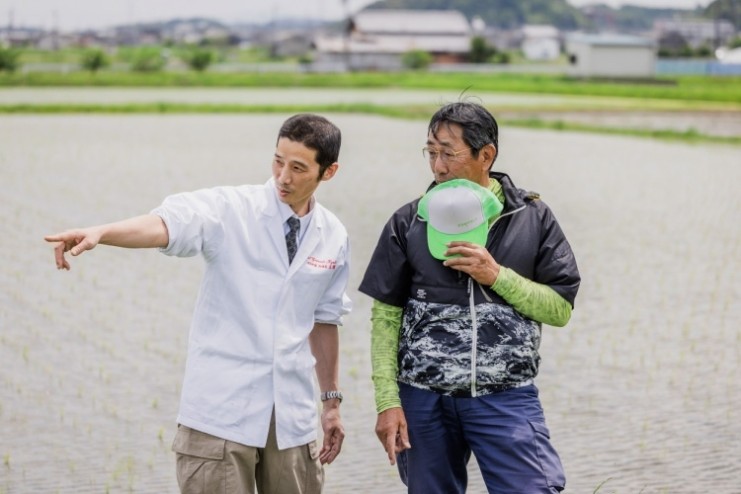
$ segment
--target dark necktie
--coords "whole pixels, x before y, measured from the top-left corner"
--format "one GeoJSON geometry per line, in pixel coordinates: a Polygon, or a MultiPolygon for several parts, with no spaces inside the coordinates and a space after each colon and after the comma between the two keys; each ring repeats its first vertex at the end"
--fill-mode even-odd
{"type": "Polygon", "coordinates": [[[286,242],[287,250],[288,254],[289,264],[291,263],[297,251],[298,245],[298,234],[300,226],[300,220],[294,216],[292,216],[287,219],[287,223],[289,227],[289,231],[286,235],[286,242]]]}

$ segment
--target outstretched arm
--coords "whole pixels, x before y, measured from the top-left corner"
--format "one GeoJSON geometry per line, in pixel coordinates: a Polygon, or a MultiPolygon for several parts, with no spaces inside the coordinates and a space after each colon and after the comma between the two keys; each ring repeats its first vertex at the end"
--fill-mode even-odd
{"type": "MultiPolygon", "coordinates": [[[[339,372],[339,333],[337,325],[317,322],[309,336],[309,341],[312,352],[316,360],[316,373],[321,392],[338,390],[339,372]]],[[[321,416],[321,423],[324,435],[324,439],[319,458],[322,464],[331,463],[339,455],[345,435],[339,411],[340,399],[333,398],[323,402],[323,408],[321,416]]]]}
{"type": "Polygon", "coordinates": [[[45,241],[56,243],[54,250],[57,268],[69,270],[71,265],[65,258],[66,251],[75,257],[87,250],[91,250],[99,244],[130,248],[142,248],[167,247],[169,240],[168,230],[162,219],[155,215],[142,215],[117,222],[79,229],[70,230],[45,237],[45,241]]]}

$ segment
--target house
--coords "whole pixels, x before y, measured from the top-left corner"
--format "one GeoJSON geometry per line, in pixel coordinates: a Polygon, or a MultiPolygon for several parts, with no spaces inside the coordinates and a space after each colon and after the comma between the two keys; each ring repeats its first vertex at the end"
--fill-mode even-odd
{"type": "Polygon", "coordinates": [[[526,59],[530,60],[543,61],[555,60],[560,54],[560,33],[556,27],[549,25],[526,25],[522,27],[522,40],[521,49],[526,59]]]}
{"type": "Polygon", "coordinates": [[[277,31],[272,34],[269,44],[269,50],[272,56],[281,57],[301,57],[306,55],[311,51],[313,43],[313,37],[309,32],[295,31],[277,31]]]}
{"type": "Polygon", "coordinates": [[[44,31],[35,28],[15,27],[9,26],[5,29],[0,29],[0,43],[1,43],[10,47],[27,47],[34,46],[40,38],[44,35],[44,31]]]}
{"type": "Polygon", "coordinates": [[[446,10],[365,10],[358,13],[350,19],[344,36],[322,37],[315,38],[316,59],[319,64],[343,63],[350,70],[397,70],[402,68],[402,56],[407,52],[415,50],[425,51],[432,55],[434,63],[459,63],[465,61],[470,50],[472,30],[467,18],[460,11],[446,10]]]}
{"type": "Polygon", "coordinates": [[[655,76],[656,56],[656,46],[655,41],[640,37],[614,34],[589,34],[575,33],[566,37],[566,51],[572,66],[570,72],[573,75],[584,77],[639,78],[650,78],[655,76]]]}
{"type": "Polygon", "coordinates": [[[714,20],[696,19],[662,19],[654,22],[653,33],[654,38],[658,40],[670,40],[677,38],[686,43],[691,48],[696,49],[702,46],[715,47],[726,44],[735,37],[736,33],[734,26],[730,21],[723,19],[714,20]]]}

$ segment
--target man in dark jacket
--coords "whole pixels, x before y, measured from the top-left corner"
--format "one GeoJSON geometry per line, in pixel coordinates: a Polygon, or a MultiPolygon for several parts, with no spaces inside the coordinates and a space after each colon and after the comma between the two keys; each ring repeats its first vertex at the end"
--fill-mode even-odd
{"type": "Polygon", "coordinates": [[[463,241],[450,241],[444,260],[435,259],[428,248],[427,223],[418,212],[419,198],[399,208],[386,224],[359,289],[372,298],[372,362],[378,416],[376,430],[392,465],[398,460],[399,472],[410,493],[464,493],[467,482],[466,464],[473,452],[490,493],[554,493],[564,489],[565,479],[560,459],[551,444],[534,379],[538,373],[541,324],[563,326],[569,321],[580,279],[573,252],[550,209],[535,194],[516,188],[508,175],[490,171],[498,153],[498,127],[494,118],[482,105],[462,101],[444,106],[431,118],[424,152],[435,178],[430,188],[454,179],[466,179],[490,190],[504,206],[500,215],[490,221],[485,246],[463,241]]]}

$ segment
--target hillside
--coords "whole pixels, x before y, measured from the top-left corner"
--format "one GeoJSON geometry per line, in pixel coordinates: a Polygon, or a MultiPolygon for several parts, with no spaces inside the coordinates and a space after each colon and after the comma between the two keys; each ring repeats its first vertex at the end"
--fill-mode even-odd
{"type": "Polygon", "coordinates": [[[481,17],[487,25],[502,28],[513,28],[527,23],[532,24],[552,24],[562,29],[572,30],[587,26],[587,20],[579,10],[573,7],[564,0],[489,0],[485,2],[478,0],[383,0],[371,4],[368,9],[413,9],[428,10],[433,9],[448,10],[452,9],[461,11],[467,18],[471,19],[475,16],[481,17]]]}
{"type": "Polygon", "coordinates": [[[741,5],[735,0],[716,0],[708,5],[705,11],[705,16],[711,18],[726,19],[733,23],[738,30],[739,26],[739,21],[741,21],[741,5]]]}
{"type": "Polygon", "coordinates": [[[563,30],[615,30],[623,32],[637,32],[650,30],[655,19],[682,16],[705,17],[712,18],[714,13],[721,12],[721,17],[729,18],[733,16],[733,0],[717,0],[704,9],[689,10],[683,9],[657,9],[628,5],[616,9],[604,4],[575,8],[565,0],[489,0],[485,2],[478,0],[379,0],[366,8],[371,9],[416,9],[423,10],[438,9],[445,10],[452,9],[461,11],[469,20],[476,16],[481,17],[487,25],[499,28],[512,28],[527,24],[551,24],[563,30]]]}

